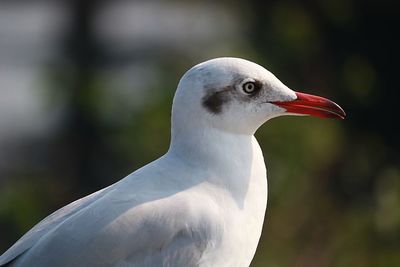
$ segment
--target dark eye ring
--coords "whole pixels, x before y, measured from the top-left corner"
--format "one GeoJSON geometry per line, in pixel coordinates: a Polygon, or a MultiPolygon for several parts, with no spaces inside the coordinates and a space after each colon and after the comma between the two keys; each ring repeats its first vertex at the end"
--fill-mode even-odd
{"type": "Polygon", "coordinates": [[[256,87],[258,87],[256,83],[254,82],[247,82],[242,85],[242,87],[243,91],[247,94],[253,94],[258,88],[256,87]]]}

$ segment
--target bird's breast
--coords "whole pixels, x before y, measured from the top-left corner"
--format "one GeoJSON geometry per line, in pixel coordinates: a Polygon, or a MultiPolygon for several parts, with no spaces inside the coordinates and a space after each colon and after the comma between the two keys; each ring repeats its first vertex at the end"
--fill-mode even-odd
{"type": "Polygon", "coordinates": [[[213,192],[214,200],[219,209],[220,222],[224,225],[219,229],[221,229],[219,245],[211,251],[206,251],[214,256],[207,255],[219,264],[213,266],[249,266],[254,255],[260,238],[263,224],[267,201],[267,185],[265,164],[260,149],[256,154],[257,158],[255,158],[249,175],[245,195],[239,196],[225,188],[219,188],[215,194],[213,192]]]}

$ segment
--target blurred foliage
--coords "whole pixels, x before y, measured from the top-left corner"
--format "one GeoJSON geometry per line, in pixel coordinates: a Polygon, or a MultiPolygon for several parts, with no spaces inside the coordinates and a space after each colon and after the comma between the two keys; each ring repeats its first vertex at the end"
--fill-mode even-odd
{"type": "MultiPolygon", "coordinates": [[[[162,154],[168,149],[170,125],[170,109],[175,88],[181,75],[194,64],[215,56],[236,56],[252,60],[265,66],[293,89],[326,96],[341,104],[348,114],[346,121],[328,121],[309,118],[291,117],[274,119],[261,128],[256,135],[264,151],[268,169],[269,200],[262,238],[252,266],[377,266],[388,267],[400,266],[400,172],[398,110],[398,99],[397,64],[399,43],[397,36],[400,11],[388,1],[327,0],[309,1],[239,1],[233,5],[231,1],[197,3],[193,1],[173,2],[177,6],[201,11],[203,5],[211,10],[218,8],[229,14],[237,28],[231,39],[165,46],[161,44],[146,45],[138,50],[113,47],[101,43],[92,26],[100,9],[107,1],[63,1],[69,11],[68,26],[57,46],[58,55],[41,73],[41,83],[34,86],[46,88],[40,95],[48,102],[48,113],[61,110],[55,131],[39,137],[27,137],[12,148],[16,157],[6,170],[0,170],[0,251],[5,250],[21,235],[53,210],[116,181],[162,154]]],[[[165,4],[155,1],[152,7],[162,9],[165,4]]]]}

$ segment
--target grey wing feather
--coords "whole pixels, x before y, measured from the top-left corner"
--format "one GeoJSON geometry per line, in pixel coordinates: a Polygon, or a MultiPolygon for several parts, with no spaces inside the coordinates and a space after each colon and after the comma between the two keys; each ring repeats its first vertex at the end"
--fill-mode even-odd
{"type": "Polygon", "coordinates": [[[8,249],[5,253],[0,256],[0,266],[5,266],[12,261],[21,255],[29,249],[43,236],[65,220],[76,213],[82,209],[86,207],[101,197],[106,193],[108,188],[106,188],[80,199],[75,201],[60,209],[56,211],[44,219],[36,225],[16,242],[13,246],[8,249]]]}

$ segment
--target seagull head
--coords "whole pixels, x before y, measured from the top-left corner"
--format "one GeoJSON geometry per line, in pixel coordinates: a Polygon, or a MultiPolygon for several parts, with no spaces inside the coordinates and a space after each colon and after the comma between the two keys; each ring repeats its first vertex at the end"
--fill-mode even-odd
{"type": "Polygon", "coordinates": [[[335,103],[325,98],[298,92],[291,90],[270,72],[258,64],[240,58],[216,58],[196,65],[184,74],[179,83],[174,99],[172,115],[173,115],[173,128],[179,132],[186,128],[195,129],[215,128],[227,132],[243,134],[253,134],[264,123],[269,119],[283,115],[309,115],[317,117],[343,119],[345,115],[343,109],[335,103]]]}

